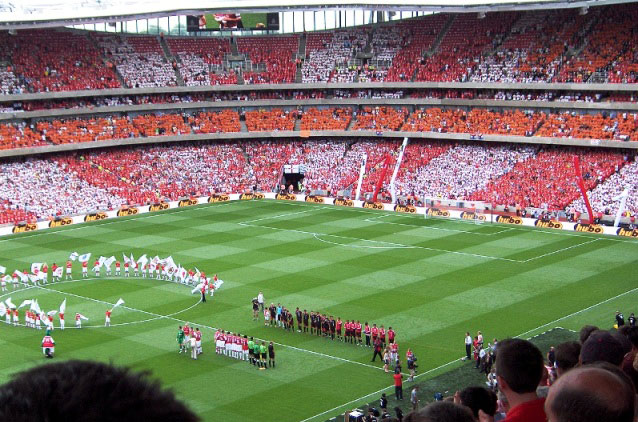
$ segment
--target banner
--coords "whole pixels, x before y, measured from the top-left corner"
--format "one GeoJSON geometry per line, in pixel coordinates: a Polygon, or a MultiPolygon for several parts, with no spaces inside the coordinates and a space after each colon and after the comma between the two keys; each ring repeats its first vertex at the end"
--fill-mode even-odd
{"type": "Polygon", "coordinates": [[[460,214],[461,219],[468,220],[473,220],[486,221],[486,216],[483,214],[478,214],[474,212],[470,212],[464,211],[460,214]]]}
{"type": "Polygon", "coordinates": [[[196,205],[198,204],[198,199],[194,198],[190,198],[192,199],[188,199],[180,200],[178,203],[178,207],[184,207],[196,205]]]}
{"type": "Polygon", "coordinates": [[[638,238],[638,229],[634,229],[632,230],[623,228],[619,228],[616,232],[617,235],[625,237],[638,238]]]}
{"type": "Polygon", "coordinates": [[[99,212],[95,213],[87,214],[84,218],[85,223],[86,222],[97,221],[102,220],[107,218],[107,214],[104,212],[99,212]]]}
{"type": "Polygon", "coordinates": [[[159,211],[161,210],[165,210],[169,208],[169,204],[165,202],[162,201],[162,202],[150,205],[149,208],[149,212],[159,211]]]}
{"type": "Polygon", "coordinates": [[[0,274],[5,274],[6,272],[6,267],[0,265],[0,274]]]}
{"type": "Polygon", "coordinates": [[[119,210],[118,209],[117,215],[118,217],[135,215],[139,213],[139,209],[135,207],[127,207],[119,210]]]}
{"type": "Polygon", "coordinates": [[[219,195],[215,194],[208,198],[208,203],[212,203],[225,202],[230,201],[230,197],[229,196],[224,194],[223,195],[219,195]]]}
{"type": "Polygon", "coordinates": [[[60,314],[64,314],[66,309],[66,298],[65,298],[59,308],[59,312],[60,314]]]}
{"type": "Polygon", "coordinates": [[[72,218],[68,217],[56,217],[55,219],[50,221],[48,225],[49,228],[52,228],[59,227],[72,224],[72,218]]]}
{"type": "Polygon", "coordinates": [[[426,214],[427,212],[427,216],[436,217],[442,217],[449,218],[450,216],[450,212],[446,210],[441,210],[437,208],[428,208],[426,214]]]}
{"type": "Polygon", "coordinates": [[[591,233],[602,234],[604,231],[602,226],[597,224],[586,224],[578,223],[574,225],[574,231],[579,232],[584,232],[591,233]]]}
{"type": "Polygon", "coordinates": [[[414,206],[410,205],[402,205],[398,204],[394,206],[394,211],[395,211],[403,213],[416,213],[416,209],[414,206]]]}
{"type": "Polygon", "coordinates": [[[264,199],[265,197],[266,196],[262,193],[257,192],[253,193],[242,193],[239,198],[241,200],[247,200],[260,199],[264,199]]]}
{"type": "Polygon", "coordinates": [[[384,207],[383,203],[379,202],[367,202],[367,201],[363,203],[363,208],[370,209],[375,209],[382,210],[385,208],[384,207]]]}
{"type": "Polygon", "coordinates": [[[72,252],[69,257],[69,259],[73,261],[77,260],[77,259],[79,256],[80,255],[76,252],[72,252]]]}
{"type": "Polygon", "coordinates": [[[563,230],[563,225],[561,222],[553,220],[536,220],[533,225],[539,228],[547,228],[563,230]]]}
{"type": "Polygon", "coordinates": [[[275,199],[281,200],[296,201],[296,195],[292,194],[282,194],[280,193],[275,196],[275,199]]]}
{"type": "Polygon", "coordinates": [[[27,232],[34,231],[38,228],[36,223],[22,223],[15,225],[12,230],[12,233],[22,233],[27,232]]]}
{"type": "Polygon", "coordinates": [[[353,207],[354,207],[354,202],[351,200],[343,198],[338,198],[334,200],[334,205],[338,206],[353,207]]]}
{"type": "Polygon", "coordinates": [[[524,224],[522,218],[515,216],[506,216],[501,215],[497,216],[496,221],[498,223],[511,224],[516,225],[520,225],[524,224]]]}
{"type": "Polygon", "coordinates": [[[314,203],[323,203],[325,202],[323,197],[314,195],[309,195],[305,196],[305,202],[314,203]]]}

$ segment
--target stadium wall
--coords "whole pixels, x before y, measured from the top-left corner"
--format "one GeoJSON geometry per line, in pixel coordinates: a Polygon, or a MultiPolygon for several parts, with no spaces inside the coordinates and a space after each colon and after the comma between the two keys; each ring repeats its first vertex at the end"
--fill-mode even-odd
{"type": "MultiPolygon", "coordinates": [[[[178,201],[164,202],[150,205],[126,207],[118,210],[96,211],[85,215],[69,216],[61,216],[53,220],[19,224],[14,226],[8,225],[0,228],[0,236],[4,236],[21,233],[26,233],[90,222],[107,220],[123,217],[138,215],[170,209],[184,208],[209,203],[216,203],[243,200],[276,200],[313,203],[353,208],[389,211],[406,214],[422,215],[426,214],[434,218],[475,220],[474,214],[466,211],[450,210],[440,210],[436,208],[429,208],[359,201],[337,198],[298,194],[252,193],[243,194],[225,194],[192,198],[185,198],[178,201]]],[[[594,224],[572,223],[549,220],[543,220],[513,216],[492,215],[493,220],[489,223],[557,230],[634,238],[638,238],[638,229],[631,230],[594,224]]],[[[487,216],[479,215],[475,217],[488,223],[487,216]]]]}

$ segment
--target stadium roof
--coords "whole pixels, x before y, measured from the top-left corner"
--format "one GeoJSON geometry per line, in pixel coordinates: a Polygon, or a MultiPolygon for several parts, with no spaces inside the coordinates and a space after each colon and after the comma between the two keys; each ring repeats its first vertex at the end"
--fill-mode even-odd
{"type": "Polygon", "coordinates": [[[45,26],[61,26],[74,24],[129,20],[175,15],[201,14],[206,12],[250,12],[337,9],[349,9],[353,8],[373,10],[403,11],[487,12],[492,11],[590,7],[599,5],[634,2],[635,0],[469,0],[274,0],[182,0],[178,2],[171,0],[0,0],[0,29],[15,29],[45,26]]]}

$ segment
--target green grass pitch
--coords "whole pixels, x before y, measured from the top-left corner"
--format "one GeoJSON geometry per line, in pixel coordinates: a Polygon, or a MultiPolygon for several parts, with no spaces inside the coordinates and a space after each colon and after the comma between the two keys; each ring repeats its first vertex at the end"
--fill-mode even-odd
{"type": "MultiPolygon", "coordinates": [[[[28,268],[31,262],[63,263],[73,251],[121,258],[121,253],[173,256],[176,263],[217,274],[226,282],[212,300],[202,305],[187,287],[163,281],[136,279],[81,280],[7,292],[14,302],[37,297],[44,310],[56,309],[67,298],[67,327],[72,326],[75,311],[90,317],[83,330],[54,331],[56,359],[94,359],[151,371],[205,420],[323,421],[362,402],[378,400],[379,392],[391,384],[391,377],[370,361],[371,350],[264,326],[252,319],[250,300],[262,289],[268,302],[326,312],[338,317],[394,326],[402,357],[410,346],[419,358],[421,382],[461,366],[464,332],[482,330],[488,340],[510,336],[530,337],[558,326],[575,331],[587,322],[610,328],[616,308],[629,314],[638,297],[635,270],[638,263],[638,243],[630,240],[508,226],[433,219],[368,210],[274,201],[242,201],[194,207],[0,238],[0,264],[11,270],[28,268]],[[246,363],[215,355],[211,327],[220,327],[277,342],[277,369],[260,371],[246,363]],[[177,353],[176,329],[183,320],[203,327],[204,353],[197,362],[177,353]],[[105,310],[121,296],[127,304],[113,313],[111,328],[103,328],[105,310]]],[[[0,324],[0,382],[5,382],[14,373],[44,362],[40,346],[42,332],[0,324]]]]}

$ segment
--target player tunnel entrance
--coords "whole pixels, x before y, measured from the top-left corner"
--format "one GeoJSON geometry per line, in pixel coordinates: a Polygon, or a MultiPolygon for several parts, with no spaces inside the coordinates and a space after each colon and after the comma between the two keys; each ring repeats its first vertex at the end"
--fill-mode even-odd
{"type": "Polygon", "coordinates": [[[304,186],[304,177],[306,169],[304,165],[284,165],[280,184],[284,184],[287,192],[292,184],[294,192],[299,192],[305,189],[304,186]]]}

